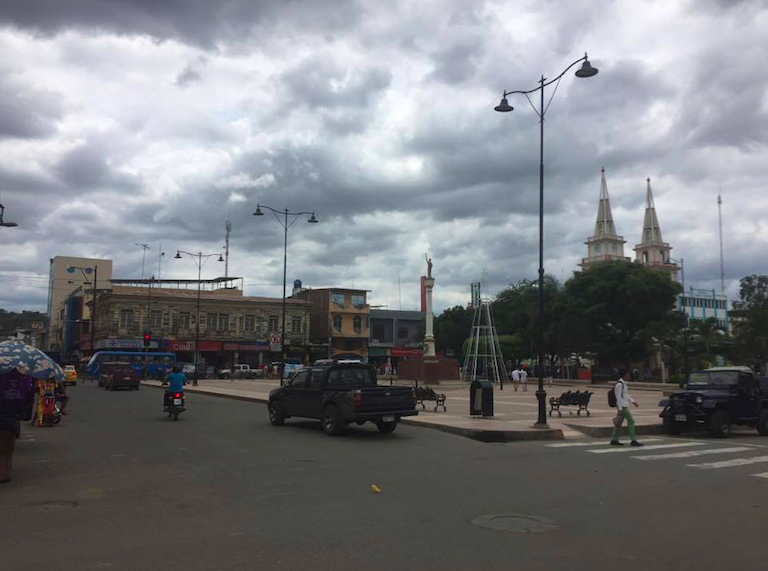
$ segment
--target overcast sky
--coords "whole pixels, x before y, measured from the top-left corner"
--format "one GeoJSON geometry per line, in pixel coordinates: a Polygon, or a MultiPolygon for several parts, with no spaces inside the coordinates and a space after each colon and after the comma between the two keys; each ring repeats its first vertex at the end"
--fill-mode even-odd
{"type": "MultiPolygon", "coordinates": [[[[512,281],[537,277],[539,120],[524,96],[509,96],[514,113],[494,113],[503,90],[534,89],[541,75],[552,79],[586,51],[600,74],[587,80],[564,75],[545,121],[545,266],[548,273],[567,280],[587,251],[583,243],[594,229],[602,166],[605,170],[617,229],[626,238],[626,256],[641,238],[646,180],[650,176],[663,236],[685,262],[687,285],[720,289],[717,194],[722,190],[726,285],[731,298],[737,295],[740,276],[767,272],[768,232],[768,2],[757,0],[431,1],[269,0],[1,0],[0,5],[0,198],[16,228],[0,228],[0,308],[46,310],[48,259],[56,255],[112,258],[115,277],[140,277],[142,252],[135,242],[149,243],[145,274],[156,274],[159,243],[165,252],[162,278],[194,278],[197,270],[191,260],[173,260],[176,249],[208,253],[223,250],[225,221],[232,220],[230,275],[244,276],[246,295],[281,295],[283,230],[274,218],[251,216],[258,202],[277,208],[315,211],[321,224],[309,225],[301,217],[289,232],[288,277],[312,287],[357,287],[371,290],[370,303],[416,309],[427,251],[434,260],[436,310],[468,301],[470,283],[485,277],[491,295],[512,281]]],[[[214,258],[204,268],[205,278],[224,274],[214,258]]]]}

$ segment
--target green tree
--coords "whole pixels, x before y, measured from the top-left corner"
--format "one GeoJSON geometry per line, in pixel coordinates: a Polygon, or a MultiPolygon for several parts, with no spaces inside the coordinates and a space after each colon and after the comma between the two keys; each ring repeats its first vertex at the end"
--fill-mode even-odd
{"type": "Polygon", "coordinates": [[[456,306],[445,310],[434,319],[434,333],[436,341],[436,350],[448,356],[463,360],[463,344],[470,334],[472,326],[473,312],[461,306],[456,306]]]}
{"type": "Polygon", "coordinates": [[[734,319],[735,348],[738,358],[744,362],[755,364],[759,363],[761,371],[768,358],[768,275],[753,275],[742,278],[740,282],[740,301],[734,302],[731,314],[734,319]]]}
{"type": "Polygon", "coordinates": [[[698,352],[702,355],[706,362],[706,366],[712,366],[713,358],[713,349],[718,349],[724,346],[725,332],[723,328],[719,325],[718,320],[714,317],[701,320],[693,320],[690,324],[690,339],[696,344],[698,352]]]}
{"type": "Polygon", "coordinates": [[[646,267],[641,264],[615,261],[602,263],[577,274],[566,283],[559,309],[562,313],[562,325],[570,330],[568,337],[573,343],[574,351],[595,353],[609,363],[621,364],[628,367],[633,362],[644,358],[654,337],[673,327],[675,318],[672,308],[676,297],[681,290],[680,286],[666,274],[646,267]]]}

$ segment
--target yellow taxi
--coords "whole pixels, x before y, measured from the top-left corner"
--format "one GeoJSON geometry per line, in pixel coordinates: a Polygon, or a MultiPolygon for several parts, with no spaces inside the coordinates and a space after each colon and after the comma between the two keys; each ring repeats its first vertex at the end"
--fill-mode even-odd
{"type": "Polygon", "coordinates": [[[78,378],[77,372],[74,365],[66,365],[64,368],[65,377],[64,384],[66,385],[70,384],[76,386],[78,378]]]}

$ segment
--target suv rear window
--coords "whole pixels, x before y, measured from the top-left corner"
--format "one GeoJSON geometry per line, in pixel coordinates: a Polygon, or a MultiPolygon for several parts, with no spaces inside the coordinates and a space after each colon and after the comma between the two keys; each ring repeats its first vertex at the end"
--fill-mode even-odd
{"type": "Polygon", "coordinates": [[[370,369],[366,367],[351,367],[345,368],[334,369],[329,373],[328,385],[345,386],[363,386],[370,385],[372,386],[376,384],[375,379],[370,369]]]}

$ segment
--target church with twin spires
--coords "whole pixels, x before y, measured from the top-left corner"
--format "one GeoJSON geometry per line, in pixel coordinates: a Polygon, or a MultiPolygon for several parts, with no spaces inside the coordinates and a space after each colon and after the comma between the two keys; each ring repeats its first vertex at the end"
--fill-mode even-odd
{"type": "MultiPolygon", "coordinates": [[[[589,237],[586,243],[588,250],[587,255],[579,265],[583,270],[606,261],[619,260],[629,262],[631,258],[624,256],[624,246],[626,242],[622,236],[617,233],[611,210],[604,168],[602,168],[601,186],[596,224],[593,236],[589,237]]],[[[677,264],[670,257],[671,246],[663,240],[657,216],[649,178],[648,177],[645,215],[641,241],[634,248],[636,260],[651,268],[668,273],[671,279],[677,281],[679,268],[677,264]]]]}

